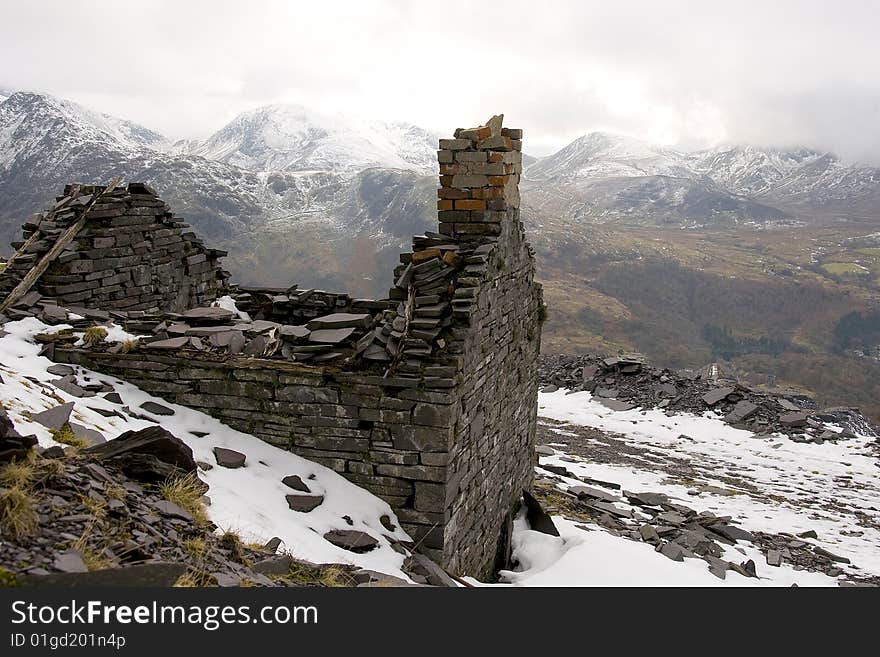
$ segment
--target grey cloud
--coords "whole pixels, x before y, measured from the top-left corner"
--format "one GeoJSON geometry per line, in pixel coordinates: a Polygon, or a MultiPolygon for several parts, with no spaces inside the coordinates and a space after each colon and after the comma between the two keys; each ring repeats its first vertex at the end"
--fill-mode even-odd
{"type": "Polygon", "coordinates": [[[880,51],[876,37],[880,5],[870,2],[801,0],[729,3],[643,0],[620,3],[574,0],[433,3],[397,0],[306,3],[276,0],[156,2],[18,0],[4,4],[0,38],[0,86],[45,90],[148,125],[174,138],[206,136],[241,111],[270,102],[302,102],[323,110],[336,109],[406,120],[443,132],[501,110],[527,133],[532,152],[548,152],[593,129],[613,130],[665,143],[698,146],[721,142],[749,142],[776,145],[800,144],[835,151],[847,158],[880,164],[880,51]]]}

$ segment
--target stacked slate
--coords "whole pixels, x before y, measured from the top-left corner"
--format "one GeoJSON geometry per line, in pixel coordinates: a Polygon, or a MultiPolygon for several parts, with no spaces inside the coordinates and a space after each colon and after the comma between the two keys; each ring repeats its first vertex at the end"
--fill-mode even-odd
{"type": "Polygon", "coordinates": [[[29,310],[44,296],[63,306],[79,305],[108,310],[182,310],[190,306],[212,301],[225,289],[228,273],[221,269],[219,260],[226,252],[207,248],[186,223],[176,217],[150,186],[142,183],[129,183],[126,187],[108,188],[91,185],[68,185],[53,207],[44,214],[35,216],[24,225],[24,242],[13,244],[17,251],[0,277],[0,299],[4,299],[53,247],[64,232],[84,218],[84,223],[73,239],[50,264],[29,293],[12,306],[19,312],[29,310]]]}
{"type": "Polygon", "coordinates": [[[326,292],[322,290],[308,289],[300,289],[295,285],[286,288],[249,287],[235,286],[229,293],[235,301],[238,309],[248,314],[255,319],[262,319],[288,325],[302,325],[313,319],[335,312],[350,313],[368,313],[373,314],[392,308],[393,304],[388,300],[354,299],[347,294],[326,292]]]}

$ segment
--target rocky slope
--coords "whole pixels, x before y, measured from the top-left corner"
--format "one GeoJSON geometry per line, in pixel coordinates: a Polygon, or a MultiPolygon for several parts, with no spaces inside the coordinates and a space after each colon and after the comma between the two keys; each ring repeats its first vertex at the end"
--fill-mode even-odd
{"type": "Polygon", "coordinates": [[[539,437],[536,498],[518,518],[513,543],[517,567],[501,574],[505,581],[522,586],[600,585],[623,586],[843,586],[880,584],[877,544],[880,539],[880,510],[876,502],[879,486],[877,430],[853,409],[816,410],[799,396],[765,395],[730,381],[714,380],[713,373],[677,373],[650,367],[637,358],[559,358],[545,359],[540,372],[544,387],[539,397],[539,437]]]}

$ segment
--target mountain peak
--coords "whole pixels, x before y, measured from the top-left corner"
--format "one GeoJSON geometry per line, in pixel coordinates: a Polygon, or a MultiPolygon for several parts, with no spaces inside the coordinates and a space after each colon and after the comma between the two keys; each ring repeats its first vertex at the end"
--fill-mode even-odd
{"type": "Polygon", "coordinates": [[[683,176],[687,173],[683,165],[684,155],[632,137],[606,132],[591,132],[576,139],[559,151],[538,161],[528,169],[529,176],[538,179],[550,178],[625,177],[652,175],[683,176]]]}
{"type": "Polygon", "coordinates": [[[164,136],[136,123],[91,110],[76,103],[47,94],[30,91],[15,91],[0,106],[0,125],[16,125],[24,137],[31,139],[35,136],[52,133],[57,137],[63,134],[69,142],[104,144],[112,141],[127,150],[135,150],[144,148],[161,149],[168,143],[164,136]]]}
{"type": "Polygon", "coordinates": [[[324,171],[351,173],[374,167],[410,170],[426,174],[433,173],[435,166],[436,136],[421,128],[407,123],[366,120],[335,113],[326,113],[295,104],[275,104],[260,107],[242,113],[192,151],[196,155],[229,163],[249,170],[268,171],[324,171]]]}

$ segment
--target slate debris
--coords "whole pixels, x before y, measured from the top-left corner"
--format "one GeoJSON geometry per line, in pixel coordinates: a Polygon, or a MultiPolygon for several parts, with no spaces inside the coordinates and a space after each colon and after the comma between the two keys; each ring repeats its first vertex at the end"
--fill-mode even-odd
{"type": "Polygon", "coordinates": [[[704,372],[676,371],[651,366],[639,355],[608,358],[593,356],[540,355],[539,360],[539,385],[542,392],[565,388],[571,391],[589,391],[601,403],[614,410],[626,410],[630,407],[659,408],[667,412],[703,414],[708,410],[716,412],[727,423],[760,435],[779,433],[787,436],[791,441],[819,444],[849,439],[857,432],[864,435],[880,437],[880,429],[855,409],[841,407],[817,409],[813,400],[804,396],[759,390],[735,381],[710,380],[704,372]],[[837,424],[845,429],[841,433],[825,430],[824,423],[837,424]]]}
{"type": "Polygon", "coordinates": [[[306,493],[311,493],[311,491],[307,484],[304,483],[299,475],[288,475],[281,480],[283,484],[294,490],[306,493]]]}
{"type": "Polygon", "coordinates": [[[60,430],[64,425],[68,423],[72,412],[75,406],[75,402],[69,402],[41,412],[32,414],[30,419],[52,430],[60,430]]]}
{"type": "Polygon", "coordinates": [[[323,503],[324,497],[320,495],[305,495],[289,494],[285,496],[290,509],[298,512],[307,513],[315,509],[323,503]]]}
{"type": "Polygon", "coordinates": [[[163,405],[152,401],[146,401],[140,405],[140,408],[149,413],[161,416],[171,416],[175,414],[174,410],[163,405]]]}
{"type": "MultiPolygon", "coordinates": [[[[729,569],[748,577],[760,577],[760,570],[753,560],[738,563],[722,560],[722,545],[735,546],[739,540],[753,544],[765,554],[766,567],[779,567],[782,563],[791,564],[795,569],[819,572],[835,577],[842,574],[840,564],[849,564],[849,559],[785,533],[777,535],[748,531],[738,526],[727,516],[719,516],[707,511],[699,512],[685,505],[672,502],[664,493],[623,491],[620,499],[607,490],[612,482],[597,482],[583,478],[585,485],[570,486],[566,493],[559,489],[554,479],[539,480],[536,484],[537,495],[543,497],[546,491],[554,496],[562,495],[568,500],[564,508],[551,510],[564,516],[569,509],[579,514],[572,518],[583,522],[587,517],[613,534],[625,539],[640,541],[654,546],[656,551],[676,562],[690,557],[705,560],[710,573],[724,580],[729,569]],[[646,521],[630,511],[615,507],[612,503],[624,500],[652,519],[646,521]]],[[[846,580],[871,582],[880,586],[880,578],[859,578],[848,572],[846,580]]],[[[802,534],[815,539],[816,533],[810,529],[802,534]]],[[[537,500],[533,498],[537,509],[546,514],[537,500]]],[[[565,477],[580,479],[569,472],[565,477]]]]}
{"type": "Polygon", "coordinates": [[[172,477],[194,473],[197,468],[191,449],[182,441],[163,428],[156,426],[137,431],[128,431],[111,441],[85,449],[83,452],[96,459],[103,465],[112,464],[119,468],[130,478],[149,483],[162,482],[172,477]]]}

